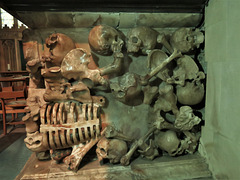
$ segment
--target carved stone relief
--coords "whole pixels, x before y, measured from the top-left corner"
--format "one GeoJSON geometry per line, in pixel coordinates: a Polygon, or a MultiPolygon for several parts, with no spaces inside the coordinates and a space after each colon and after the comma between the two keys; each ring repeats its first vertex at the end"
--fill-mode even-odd
{"type": "Polygon", "coordinates": [[[72,39],[65,34],[57,33],[50,35],[46,40],[47,53],[38,58],[33,58],[28,61],[27,68],[31,75],[30,88],[27,113],[23,119],[26,124],[27,135],[25,142],[27,147],[38,154],[39,159],[47,159],[39,154],[47,154],[57,161],[66,163],[70,169],[77,171],[83,158],[92,147],[96,145],[96,154],[101,165],[107,162],[115,164],[129,165],[134,158],[135,154],[139,154],[144,158],[151,160],[166,153],[172,156],[194,153],[197,149],[200,134],[201,118],[194,114],[197,107],[204,99],[204,82],[205,74],[200,69],[194,51],[204,40],[203,34],[199,29],[181,28],[172,33],[166,34],[147,27],[137,27],[129,30],[126,36],[121,31],[106,25],[98,25],[89,31],[88,41],[94,57],[86,49],[76,47],[72,39]],[[140,58],[145,58],[145,65],[146,71],[133,71],[125,66],[126,61],[134,57],[136,61],[140,58]],[[102,59],[111,58],[112,62],[96,69],[90,69],[88,65],[95,58],[102,59]],[[118,110],[123,115],[115,115],[118,110]],[[145,114],[141,118],[138,115],[145,114]],[[41,95],[37,94],[41,90],[41,95]]]}

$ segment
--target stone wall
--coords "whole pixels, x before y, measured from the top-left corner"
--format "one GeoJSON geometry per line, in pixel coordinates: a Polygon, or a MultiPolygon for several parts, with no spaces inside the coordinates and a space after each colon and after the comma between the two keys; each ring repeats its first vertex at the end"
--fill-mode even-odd
{"type": "Polygon", "coordinates": [[[207,68],[208,74],[207,78],[206,117],[205,126],[202,131],[202,137],[201,141],[204,146],[206,155],[211,169],[215,178],[218,179],[239,179],[240,175],[239,169],[240,161],[239,150],[240,152],[240,137],[238,133],[240,128],[239,113],[239,108],[240,96],[238,95],[240,86],[239,70],[240,66],[239,55],[239,44],[240,36],[238,35],[240,27],[239,23],[240,21],[239,11],[240,5],[240,1],[236,0],[211,0],[206,8],[205,21],[205,58],[208,64],[207,68]]]}

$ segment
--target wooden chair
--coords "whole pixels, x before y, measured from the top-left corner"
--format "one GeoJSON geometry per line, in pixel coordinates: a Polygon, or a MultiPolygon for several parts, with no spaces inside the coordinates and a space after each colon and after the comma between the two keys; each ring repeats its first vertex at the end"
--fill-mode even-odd
{"type": "Polygon", "coordinates": [[[7,133],[7,125],[11,125],[24,124],[23,120],[18,122],[13,120],[15,120],[15,114],[21,113],[25,113],[26,112],[24,108],[26,107],[26,94],[25,89],[18,91],[14,91],[12,87],[4,87],[0,93],[0,101],[1,105],[0,112],[3,116],[3,134],[6,135],[7,133]],[[12,114],[12,120],[8,122],[7,119],[7,114],[12,114]]]}

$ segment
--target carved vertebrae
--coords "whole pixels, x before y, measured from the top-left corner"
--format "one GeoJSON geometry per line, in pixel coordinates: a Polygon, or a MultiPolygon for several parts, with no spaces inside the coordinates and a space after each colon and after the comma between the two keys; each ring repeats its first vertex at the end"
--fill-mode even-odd
{"type": "Polygon", "coordinates": [[[41,108],[41,120],[40,131],[43,135],[43,140],[45,147],[49,147],[49,149],[60,149],[73,146],[87,141],[100,135],[100,120],[98,116],[98,110],[99,106],[95,104],[91,105],[92,104],[82,104],[75,102],[63,102],[59,103],[50,104],[46,105],[41,108]]]}

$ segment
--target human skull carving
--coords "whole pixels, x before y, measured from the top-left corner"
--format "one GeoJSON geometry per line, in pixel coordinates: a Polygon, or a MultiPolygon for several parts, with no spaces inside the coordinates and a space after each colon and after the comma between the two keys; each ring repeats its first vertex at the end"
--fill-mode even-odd
{"type": "Polygon", "coordinates": [[[161,131],[157,134],[155,138],[155,142],[156,146],[160,148],[162,150],[168,152],[169,155],[171,156],[175,156],[181,153],[182,148],[181,147],[181,142],[179,138],[177,136],[176,132],[171,130],[169,130],[165,132],[161,131]]]}
{"type": "Polygon", "coordinates": [[[139,102],[134,102],[134,99],[138,99],[137,97],[141,94],[142,90],[142,88],[139,82],[140,80],[140,76],[136,75],[138,74],[130,73],[129,72],[120,77],[115,78],[110,81],[110,87],[115,98],[121,102],[125,104],[129,104],[141,103],[139,102]]]}
{"type": "Polygon", "coordinates": [[[96,152],[100,163],[103,163],[103,159],[109,159],[109,162],[114,164],[115,163],[119,163],[122,156],[126,154],[128,149],[127,146],[126,142],[118,139],[108,139],[104,137],[98,141],[96,152]]]}
{"type": "Polygon", "coordinates": [[[48,149],[44,147],[44,139],[42,134],[40,133],[38,132],[40,131],[37,131],[33,133],[27,133],[27,137],[24,139],[25,145],[26,143],[27,148],[35,152],[39,152],[47,150],[48,149]]]}
{"type": "Polygon", "coordinates": [[[101,55],[108,55],[115,51],[112,46],[114,44],[119,41],[123,43],[123,39],[124,39],[123,35],[118,31],[112,27],[111,26],[103,25],[99,25],[92,28],[92,29],[89,34],[88,39],[89,44],[92,50],[97,53],[101,55]]]}
{"type": "Polygon", "coordinates": [[[175,121],[174,126],[176,128],[182,131],[192,130],[190,129],[194,128],[192,127],[200,123],[201,119],[193,114],[193,111],[191,107],[187,106],[182,106],[181,108],[180,106],[180,111],[178,116],[175,121]]]}
{"type": "Polygon", "coordinates": [[[144,54],[146,54],[156,46],[157,42],[158,32],[148,27],[142,26],[138,27],[137,27],[130,30],[127,35],[127,42],[126,47],[127,45],[127,51],[130,53],[136,53],[140,51],[144,54]]]}
{"type": "Polygon", "coordinates": [[[94,85],[98,85],[98,84],[102,85],[106,85],[108,84],[107,80],[100,75],[100,73],[99,69],[92,70],[88,68],[88,63],[89,65],[91,55],[86,52],[87,51],[81,48],[77,48],[72,50],[71,50],[64,58],[61,65],[61,72],[63,76],[64,77],[69,80],[72,79],[76,80],[80,80],[82,81],[90,87],[92,87],[94,85]]]}
{"type": "Polygon", "coordinates": [[[176,94],[178,98],[178,102],[185,105],[194,105],[198,104],[203,100],[205,92],[203,83],[197,83],[194,81],[190,82],[186,82],[185,86],[176,85],[176,94]]]}
{"type": "Polygon", "coordinates": [[[51,67],[56,66],[60,67],[63,59],[67,53],[71,50],[76,48],[75,44],[72,39],[64,34],[59,33],[55,33],[51,35],[46,39],[46,45],[49,49],[49,50],[48,54],[44,54],[43,57],[43,61],[45,61],[48,68],[51,67]]]}
{"type": "Polygon", "coordinates": [[[170,44],[171,44],[173,48],[175,48],[179,50],[183,53],[185,53],[189,52],[189,51],[194,49],[195,47],[199,48],[200,44],[203,43],[204,39],[204,36],[202,32],[201,33],[199,29],[192,30],[191,28],[181,28],[177,30],[176,30],[173,34],[170,39],[170,44]]]}

